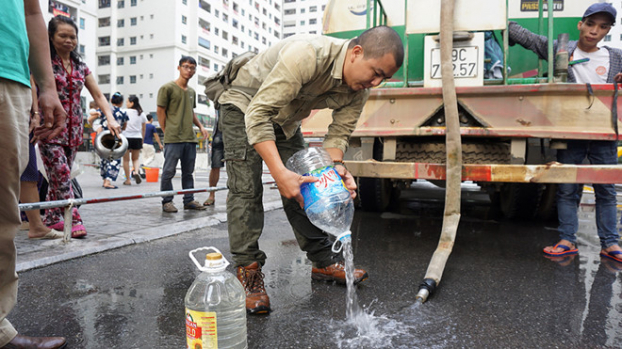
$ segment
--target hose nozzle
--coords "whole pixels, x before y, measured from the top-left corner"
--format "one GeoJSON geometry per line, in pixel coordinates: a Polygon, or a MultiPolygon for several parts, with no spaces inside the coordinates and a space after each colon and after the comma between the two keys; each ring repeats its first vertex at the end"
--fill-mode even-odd
{"type": "Polygon", "coordinates": [[[424,279],[422,283],[419,286],[419,290],[416,296],[416,301],[423,303],[425,302],[430,294],[433,293],[436,287],[436,283],[437,282],[432,279],[424,279]]]}

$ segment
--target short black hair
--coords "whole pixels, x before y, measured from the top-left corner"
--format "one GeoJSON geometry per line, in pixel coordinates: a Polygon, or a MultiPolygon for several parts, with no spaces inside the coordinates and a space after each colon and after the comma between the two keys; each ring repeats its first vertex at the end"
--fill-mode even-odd
{"type": "Polygon", "coordinates": [[[404,59],[404,48],[402,40],[399,34],[393,29],[387,26],[376,26],[365,31],[360,35],[352,40],[349,45],[349,49],[359,44],[363,49],[364,58],[368,59],[371,58],[380,58],[389,52],[393,55],[397,68],[401,67],[404,59]]]}
{"type": "Polygon", "coordinates": [[[193,57],[189,56],[183,56],[183,54],[179,62],[179,66],[182,66],[183,63],[188,63],[192,64],[196,66],[197,65],[196,61],[193,57]]]}
{"type": "Polygon", "coordinates": [[[153,117],[151,114],[147,114],[146,117],[148,121],[150,121],[154,118],[153,117]]]}

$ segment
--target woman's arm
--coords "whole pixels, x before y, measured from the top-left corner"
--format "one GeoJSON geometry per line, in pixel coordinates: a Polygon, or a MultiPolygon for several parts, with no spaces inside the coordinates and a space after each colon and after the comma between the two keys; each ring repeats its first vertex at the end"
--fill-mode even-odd
{"type": "Polygon", "coordinates": [[[103,94],[99,88],[92,74],[86,75],[85,85],[89,91],[95,102],[99,106],[102,113],[106,116],[108,129],[112,132],[112,134],[118,136],[121,132],[121,127],[118,123],[113,116],[109,105],[103,94]]]}

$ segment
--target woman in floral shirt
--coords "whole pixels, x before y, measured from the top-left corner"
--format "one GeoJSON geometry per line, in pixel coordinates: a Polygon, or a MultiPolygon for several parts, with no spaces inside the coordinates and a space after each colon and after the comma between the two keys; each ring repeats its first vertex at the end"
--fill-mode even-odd
{"type": "MultiPolygon", "coordinates": [[[[47,201],[73,199],[74,195],[70,183],[70,173],[79,146],[82,142],[83,130],[83,114],[80,102],[81,88],[86,87],[107,118],[109,127],[115,133],[120,133],[120,127],[113,117],[107,102],[90,71],[76,52],[78,27],[69,17],[58,16],[49,21],[48,31],[52,64],[59,98],[68,116],[65,130],[55,138],[44,140],[39,140],[40,148],[49,183],[49,188],[47,196],[47,201]]],[[[43,223],[53,229],[62,230],[64,225],[63,218],[63,208],[54,208],[46,210],[43,223]]],[[[72,237],[86,237],[86,231],[77,209],[74,206],[72,214],[72,237]]]]}

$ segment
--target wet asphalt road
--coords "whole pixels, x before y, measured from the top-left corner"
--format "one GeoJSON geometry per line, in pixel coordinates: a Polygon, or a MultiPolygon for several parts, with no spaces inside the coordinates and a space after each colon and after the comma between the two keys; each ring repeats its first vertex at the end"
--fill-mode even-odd
{"type": "MultiPolygon", "coordinates": [[[[345,320],[345,287],[310,280],[311,264],[298,248],[282,209],[267,213],[265,232],[260,244],[269,256],[264,272],[273,310],[272,315],[248,318],[248,348],[622,348],[622,266],[600,258],[591,205],[581,206],[581,231],[578,256],[555,262],[542,257],[541,247],[556,241],[554,225],[540,222],[495,220],[490,214],[489,201],[479,192],[463,191],[462,217],[455,246],[438,289],[424,305],[414,303],[415,296],[439,237],[443,214],[442,192],[426,186],[405,192],[397,210],[381,214],[357,212],[352,229],[355,263],[369,272],[370,278],[357,288],[358,302],[368,315],[369,323],[358,328],[345,320]]],[[[187,255],[188,250],[203,246],[216,246],[229,257],[226,223],[172,237],[126,247],[21,273],[18,304],[9,318],[21,333],[32,335],[63,335],[68,337],[69,348],[185,348],[184,308],[183,297],[198,272],[187,255]]]]}

